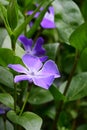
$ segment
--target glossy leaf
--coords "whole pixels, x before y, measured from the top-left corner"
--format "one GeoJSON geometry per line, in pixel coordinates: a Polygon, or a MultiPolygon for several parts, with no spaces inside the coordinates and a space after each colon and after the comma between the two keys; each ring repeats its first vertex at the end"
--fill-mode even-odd
{"type": "Polygon", "coordinates": [[[49,102],[53,100],[53,98],[49,90],[46,90],[38,87],[36,88],[32,88],[31,93],[30,91],[29,101],[28,99],[29,103],[38,105],[43,104],[49,102]]]}
{"type": "Polygon", "coordinates": [[[6,10],[5,6],[3,6],[0,2],[0,11],[1,15],[0,13],[2,19],[3,19],[5,25],[9,35],[13,34],[12,33],[12,32],[7,19],[7,8],[6,10]]]}
{"type": "MultiPolygon", "coordinates": [[[[19,42],[16,42],[15,55],[16,56],[20,57],[21,59],[23,55],[24,53],[25,55],[25,52],[23,48],[17,43],[19,42]]],[[[10,37],[7,35],[4,40],[3,45],[2,43],[2,48],[8,48],[12,50],[10,37]]]]}
{"type": "Polygon", "coordinates": [[[86,96],[87,96],[87,72],[84,72],[79,74],[74,77],[73,78],[72,80],[69,88],[66,95],[68,100],[68,101],[80,99],[86,96]]]}
{"type": "Polygon", "coordinates": [[[13,77],[12,73],[8,71],[5,67],[0,66],[0,83],[1,83],[6,86],[12,88],[14,87],[13,78],[13,77]]]}
{"type": "Polygon", "coordinates": [[[6,93],[0,93],[0,102],[7,106],[8,107],[12,109],[14,109],[14,100],[12,96],[10,94],[6,93]]]}
{"type": "Polygon", "coordinates": [[[6,29],[2,28],[0,28],[0,48],[2,44],[6,35],[7,35],[6,29]]]}
{"type": "Polygon", "coordinates": [[[87,128],[87,124],[84,124],[80,126],[75,130],[86,130],[87,128]]]}
{"type": "Polygon", "coordinates": [[[83,24],[76,29],[72,34],[69,41],[70,41],[70,44],[78,50],[81,51],[85,48],[87,47],[87,22],[83,24]]]}
{"type": "Polygon", "coordinates": [[[49,89],[54,98],[55,101],[64,100],[65,98],[63,94],[57,89],[59,88],[56,88],[53,84],[49,89]]]}
{"type": "Polygon", "coordinates": [[[40,130],[42,123],[42,119],[37,115],[31,112],[24,112],[21,116],[15,115],[17,114],[13,111],[9,111],[7,114],[7,116],[12,122],[21,126],[27,130],[40,130]]]}
{"type": "Polygon", "coordinates": [[[0,0],[0,4],[1,3],[4,5],[8,5],[8,1],[6,0],[0,0]]]}
{"type": "Polygon", "coordinates": [[[54,6],[55,12],[55,16],[56,26],[58,30],[61,41],[65,42],[65,43],[69,44],[69,38],[71,34],[78,26],[84,22],[82,15],[77,5],[71,0],[55,0],[53,4],[54,6]]]}
{"type": "Polygon", "coordinates": [[[16,28],[17,24],[17,16],[18,12],[17,14],[17,8],[16,1],[12,0],[9,2],[9,4],[7,8],[7,14],[8,22],[12,30],[15,28],[16,28]]]}
{"type": "Polygon", "coordinates": [[[5,66],[6,66],[7,68],[8,64],[12,64],[10,63],[15,64],[17,63],[22,64],[22,61],[19,57],[15,56],[14,52],[12,50],[5,48],[0,48],[0,65],[5,66]]]}
{"type": "Polygon", "coordinates": [[[55,60],[56,56],[57,56],[57,52],[59,45],[59,43],[55,43],[51,44],[51,43],[44,46],[46,50],[46,55],[47,55],[49,59],[55,60]]]}

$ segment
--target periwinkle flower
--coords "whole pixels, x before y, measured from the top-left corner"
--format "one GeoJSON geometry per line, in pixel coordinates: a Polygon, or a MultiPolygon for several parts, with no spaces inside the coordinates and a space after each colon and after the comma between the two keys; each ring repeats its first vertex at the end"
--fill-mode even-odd
{"type": "MultiPolygon", "coordinates": [[[[54,17],[54,10],[53,6],[50,6],[48,9],[48,10],[45,14],[40,24],[42,28],[47,29],[51,29],[57,27],[55,26],[54,17]]],[[[40,11],[41,12],[37,12],[34,16],[34,19],[38,18],[40,14],[43,9],[41,6],[40,11]]],[[[27,15],[32,15],[34,11],[32,10],[31,10],[27,12],[27,15]]],[[[33,25],[33,21],[30,22],[30,27],[34,26],[33,25]]]]}
{"type": "Polygon", "coordinates": [[[9,111],[11,109],[2,104],[0,104],[0,115],[2,115],[9,111]]]}
{"type": "Polygon", "coordinates": [[[43,64],[38,57],[33,56],[28,54],[25,54],[22,58],[22,60],[25,65],[25,67],[19,64],[10,64],[7,66],[14,70],[22,74],[15,76],[14,81],[16,83],[24,80],[28,80],[31,84],[33,82],[36,86],[43,87],[41,88],[47,89],[51,86],[55,78],[61,77],[60,76],[60,75],[57,67],[55,63],[53,62],[55,61],[49,60],[47,61],[43,64]]]}
{"type": "Polygon", "coordinates": [[[20,35],[18,38],[18,40],[22,43],[24,48],[26,52],[27,53],[32,55],[35,56],[39,57],[42,62],[46,61],[48,57],[46,56],[44,56],[46,52],[44,48],[43,49],[44,39],[41,37],[40,37],[37,39],[35,45],[34,42],[32,39],[29,39],[23,35],[20,35]]]}

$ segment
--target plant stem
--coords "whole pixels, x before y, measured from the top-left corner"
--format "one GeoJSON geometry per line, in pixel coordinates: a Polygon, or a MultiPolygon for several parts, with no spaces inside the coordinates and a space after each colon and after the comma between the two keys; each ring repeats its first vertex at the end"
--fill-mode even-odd
{"type": "MultiPolygon", "coordinates": [[[[79,57],[79,53],[76,49],[76,53],[74,63],[72,69],[68,78],[67,85],[66,83],[65,89],[63,94],[66,95],[67,92],[69,88],[73,75],[76,69],[79,57]]],[[[52,130],[56,130],[57,128],[57,123],[61,112],[64,104],[64,101],[60,101],[60,104],[59,102],[58,106],[56,110],[56,114],[53,124],[52,130]]]]}
{"type": "Polygon", "coordinates": [[[4,124],[4,130],[7,130],[6,125],[6,115],[3,116],[4,124]]]}
{"type": "Polygon", "coordinates": [[[11,35],[10,38],[11,38],[11,42],[12,50],[15,51],[16,45],[16,40],[14,35],[11,35]]]}
{"type": "Polygon", "coordinates": [[[62,94],[66,95],[68,89],[72,79],[74,73],[76,69],[79,57],[79,52],[77,50],[76,53],[74,63],[71,71],[69,76],[68,81],[65,87],[64,93],[62,94]]]}
{"type": "Polygon", "coordinates": [[[17,86],[18,85],[14,84],[14,111],[16,112],[17,99],[17,86]]]}
{"type": "Polygon", "coordinates": [[[27,102],[29,97],[30,92],[32,85],[31,83],[28,87],[27,93],[25,99],[25,100],[21,109],[21,110],[19,115],[20,117],[23,112],[27,102]]]}
{"type": "Polygon", "coordinates": [[[21,116],[21,114],[22,114],[26,104],[27,103],[30,92],[27,92],[24,103],[20,112],[19,116],[21,116]]]}

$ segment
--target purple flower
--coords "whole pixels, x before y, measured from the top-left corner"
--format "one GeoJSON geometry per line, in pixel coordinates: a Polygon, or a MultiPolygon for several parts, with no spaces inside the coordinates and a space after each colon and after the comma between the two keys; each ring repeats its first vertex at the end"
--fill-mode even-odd
{"type": "Polygon", "coordinates": [[[29,39],[23,35],[20,35],[18,39],[23,45],[26,52],[27,53],[32,55],[35,56],[39,57],[42,62],[46,61],[48,57],[46,56],[44,56],[46,52],[44,48],[43,47],[44,41],[42,37],[40,37],[37,39],[35,45],[32,39],[29,39]],[[34,45],[33,46],[33,44],[34,44],[34,45]]]}
{"type": "Polygon", "coordinates": [[[2,104],[0,104],[0,115],[2,115],[6,113],[6,112],[10,110],[11,109],[2,104]]]}
{"type": "MultiPolygon", "coordinates": [[[[55,28],[56,27],[54,21],[54,10],[53,6],[50,6],[48,9],[48,10],[44,16],[40,24],[42,28],[46,29],[55,28]]],[[[38,11],[34,16],[35,20],[40,14],[40,13],[43,9],[42,6],[39,13],[38,11]]],[[[33,15],[31,14],[35,11],[32,10],[30,11],[29,12],[28,10],[27,15],[33,15]]],[[[33,21],[30,22],[30,27],[34,26],[33,25],[33,21]]]]}
{"type": "Polygon", "coordinates": [[[28,54],[26,54],[22,57],[23,63],[24,63],[26,67],[23,66],[19,64],[10,64],[7,66],[18,72],[22,74],[20,75],[15,76],[14,81],[16,83],[24,80],[28,80],[31,84],[32,82],[36,85],[43,88],[48,89],[52,84],[55,78],[61,77],[60,76],[60,75],[57,67],[55,63],[53,62],[55,61],[50,60],[46,61],[44,65],[43,64],[38,57],[33,56],[28,54]]]}

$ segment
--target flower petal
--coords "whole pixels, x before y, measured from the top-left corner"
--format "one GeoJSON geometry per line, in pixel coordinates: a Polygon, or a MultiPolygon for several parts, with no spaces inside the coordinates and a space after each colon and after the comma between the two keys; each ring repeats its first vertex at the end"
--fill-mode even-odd
{"type": "Polygon", "coordinates": [[[33,80],[34,84],[45,89],[48,89],[52,84],[54,80],[54,76],[50,76],[46,77],[46,75],[44,78],[44,76],[40,78],[38,77],[33,77],[33,80]]]}
{"type": "Polygon", "coordinates": [[[29,80],[27,81],[32,82],[31,76],[30,78],[28,75],[17,75],[18,76],[15,76],[14,81],[15,83],[25,80],[29,80]]]}
{"type": "Polygon", "coordinates": [[[34,11],[32,10],[28,10],[30,11],[26,12],[27,15],[32,15],[34,11]]]}
{"type": "Polygon", "coordinates": [[[16,64],[12,65],[14,64],[9,64],[8,67],[20,73],[27,73],[28,71],[26,68],[19,64],[16,64]]]}
{"type": "Polygon", "coordinates": [[[49,12],[54,15],[54,10],[53,6],[50,6],[49,8],[49,12]]]}
{"type": "Polygon", "coordinates": [[[41,62],[45,62],[48,58],[48,56],[41,56],[43,57],[39,57],[39,58],[41,62]]]}
{"type": "Polygon", "coordinates": [[[33,43],[33,40],[31,39],[29,39],[23,35],[20,35],[18,38],[19,41],[23,44],[24,48],[26,51],[30,51],[33,43]]]}
{"type": "Polygon", "coordinates": [[[54,28],[56,27],[54,22],[49,20],[49,19],[44,18],[41,23],[41,25],[40,23],[41,27],[45,29],[54,28]]]}
{"type": "Polygon", "coordinates": [[[42,66],[43,65],[39,58],[38,57],[27,54],[25,54],[22,58],[23,61],[26,66],[30,71],[31,69],[33,73],[34,70],[35,72],[39,70],[42,66]]]}
{"type": "Polygon", "coordinates": [[[48,60],[43,66],[43,67],[39,72],[38,74],[41,75],[50,75],[48,76],[53,75],[54,77],[55,78],[56,78],[60,77],[60,73],[59,72],[57,66],[54,61],[50,60],[48,60]]]}
{"type": "Polygon", "coordinates": [[[0,115],[3,114],[5,114],[5,110],[2,108],[0,108],[0,115]]]}
{"type": "Polygon", "coordinates": [[[55,28],[56,26],[55,27],[54,16],[54,9],[51,5],[49,8],[49,12],[46,13],[41,23],[41,26],[44,28],[55,28]]]}
{"type": "Polygon", "coordinates": [[[39,56],[41,56],[45,54],[45,50],[42,46],[44,42],[44,39],[41,37],[39,37],[36,42],[34,47],[32,51],[33,51],[34,55],[39,56]]]}

